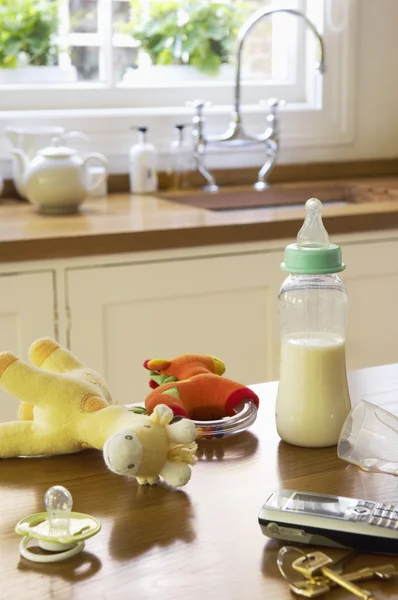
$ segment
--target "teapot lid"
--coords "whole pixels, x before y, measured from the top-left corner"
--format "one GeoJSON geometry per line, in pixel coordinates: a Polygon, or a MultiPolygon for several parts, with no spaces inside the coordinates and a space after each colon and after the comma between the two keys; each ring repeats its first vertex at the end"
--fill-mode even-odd
{"type": "Polygon", "coordinates": [[[39,151],[39,154],[47,158],[63,158],[70,157],[76,154],[76,150],[73,149],[66,146],[61,145],[61,137],[54,137],[52,140],[52,146],[49,146],[39,151]]]}

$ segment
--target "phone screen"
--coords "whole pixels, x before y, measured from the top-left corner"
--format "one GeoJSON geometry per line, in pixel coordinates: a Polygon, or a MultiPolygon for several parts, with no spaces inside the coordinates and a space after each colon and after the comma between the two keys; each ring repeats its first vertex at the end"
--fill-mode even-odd
{"type": "Polygon", "coordinates": [[[345,516],[348,508],[352,507],[356,504],[355,500],[342,497],[313,495],[304,493],[296,492],[286,503],[283,508],[286,510],[296,512],[303,512],[343,519],[345,516]]]}

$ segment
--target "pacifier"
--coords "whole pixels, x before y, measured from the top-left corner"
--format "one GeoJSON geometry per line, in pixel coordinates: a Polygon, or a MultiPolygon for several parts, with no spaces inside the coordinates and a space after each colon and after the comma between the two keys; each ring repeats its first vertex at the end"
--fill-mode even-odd
{"type": "Polygon", "coordinates": [[[21,555],[28,560],[35,562],[48,563],[62,561],[79,554],[84,548],[84,541],[100,532],[101,526],[97,519],[87,514],[71,512],[73,503],[71,494],[65,487],[57,485],[49,488],[45,494],[45,504],[47,512],[37,513],[26,517],[17,523],[14,531],[23,537],[19,547],[21,555]],[[31,551],[28,546],[33,539],[38,540],[38,547],[52,554],[40,554],[31,551]]]}

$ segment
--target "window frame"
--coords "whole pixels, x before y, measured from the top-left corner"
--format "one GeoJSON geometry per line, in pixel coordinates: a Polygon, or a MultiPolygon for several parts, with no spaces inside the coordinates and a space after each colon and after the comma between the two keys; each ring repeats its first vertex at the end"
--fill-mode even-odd
{"type": "MultiPolygon", "coordinates": [[[[160,88],[144,86],[129,88],[118,87],[111,89],[103,84],[79,83],[79,94],[69,86],[60,86],[55,89],[45,89],[41,86],[19,86],[0,93],[0,157],[8,153],[9,147],[1,131],[7,125],[52,124],[84,131],[90,136],[92,147],[107,154],[111,172],[127,172],[127,150],[132,141],[131,127],[145,125],[149,127],[151,138],[158,146],[160,155],[160,168],[165,168],[167,161],[167,150],[172,137],[173,127],[177,122],[189,122],[193,111],[184,105],[186,101],[208,96],[209,84],[201,82],[185,86],[171,85],[162,89],[161,97],[153,92],[160,88]],[[22,92],[28,93],[30,110],[26,110],[26,100],[22,92]],[[58,102],[62,96],[62,105],[58,102]]],[[[351,143],[354,135],[353,100],[355,94],[356,28],[359,0],[351,0],[349,24],[342,32],[337,33],[328,28],[323,9],[326,0],[299,0],[305,4],[305,12],[323,34],[326,52],[326,74],[322,76],[315,72],[315,40],[310,32],[306,37],[306,63],[303,100],[295,103],[290,84],[246,84],[245,88],[264,91],[264,95],[284,98],[288,101],[281,111],[283,148],[293,150],[313,146],[351,143]]],[[[206,111],[208,134],[217,134],[226,129],[233,100],[233,83],[212,83],[213,105],[206,111]]],[[[255,147],[239,149],[239,158],[235,158],[236,151],[225,147],[209,148],[214,167],[250,166],[260,164],[263,156],[262,148],[255,147]]],[[[250,99],[241,108],[247,130],[259,133],[258,124],[260,119],[265,123],[266,109],[250,99]]]]}
{"type": "MultiPolygon", "coordinates": [[[[207,97],[215,106],[231,103],[231,96],[234,85],[234,70],[231,66],[232,77],[228,80],[209,78],[205,80],[199,77],[197,81],[175,82],[167,84],[150,84],[138,81],[134,86],[114,82],[112,65],[113,59],[112,0],[98,0],[98,33],[66,33],[70,19],[66,6],[67,0],[62,0],[60,9],[61,21],[60,41],[61,49],[70,40],[87,38],[87,43],[76,44],[81,47],[100,47],[99,70],[103,77],[102,81],[85,81],[63,84],[30,84],[0,85],[0,109],[20,111],[53,110],[77,110],[110,108],[114,109],[148,107],[161,109],[176,106],[198,97],[207,97]],[[89,43],[89,39],[98,41],[89,43]]],[[[246,103],[255,104],[265,95],[281,95],[289,102],[305,95],[302,70],[295,65],[289,78],[283,81],[265,80],[241,82],[246,92],[246,103]]],[[[305,11],[308,0],[274,0],[275,6],[279,5],[305,11]]],[[[299,20],[287,17],[299,25],[300,53],[303,54],[304,42],[302,33],[303,25],[299,20]]],[[[61,51],[60,56],[60,64],[64,67],[72,67],[71,59],[61,51]]],[[[273,43],[279,54],[285,45],[274,38],[273,43]]],[[[281,36],[286,32],[282,29],[281,36]]]]}

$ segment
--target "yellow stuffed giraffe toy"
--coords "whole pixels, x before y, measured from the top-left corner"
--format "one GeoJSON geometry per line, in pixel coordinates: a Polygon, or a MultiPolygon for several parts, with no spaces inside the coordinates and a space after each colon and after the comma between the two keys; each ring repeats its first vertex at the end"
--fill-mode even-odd
{"type": "Polygon", "coordinates": [[[172,423],[173,411],[165,405],[158,405],[151,415],[139,414],[127,407],[113,404],[108,386],[99,374],[83,365],[73,354],[51,339],[43,338],[33,343],[29,351],[29,365],[10,352],[0,352],[0,386],[5,390],[22,401],[19,410],[19,421],[0,424],[0,459],[22,456],[36,456],[74,453],[89,448],[102,449],[106,465],[111,471],[123,475],[135,477],[140,484],[155,484],[161,476],[169,485],[176,487],[185,485],[191,477],[190,465],[195,463],[195,445],[196,430],[193,422],[186,418],[172,423]]]}

